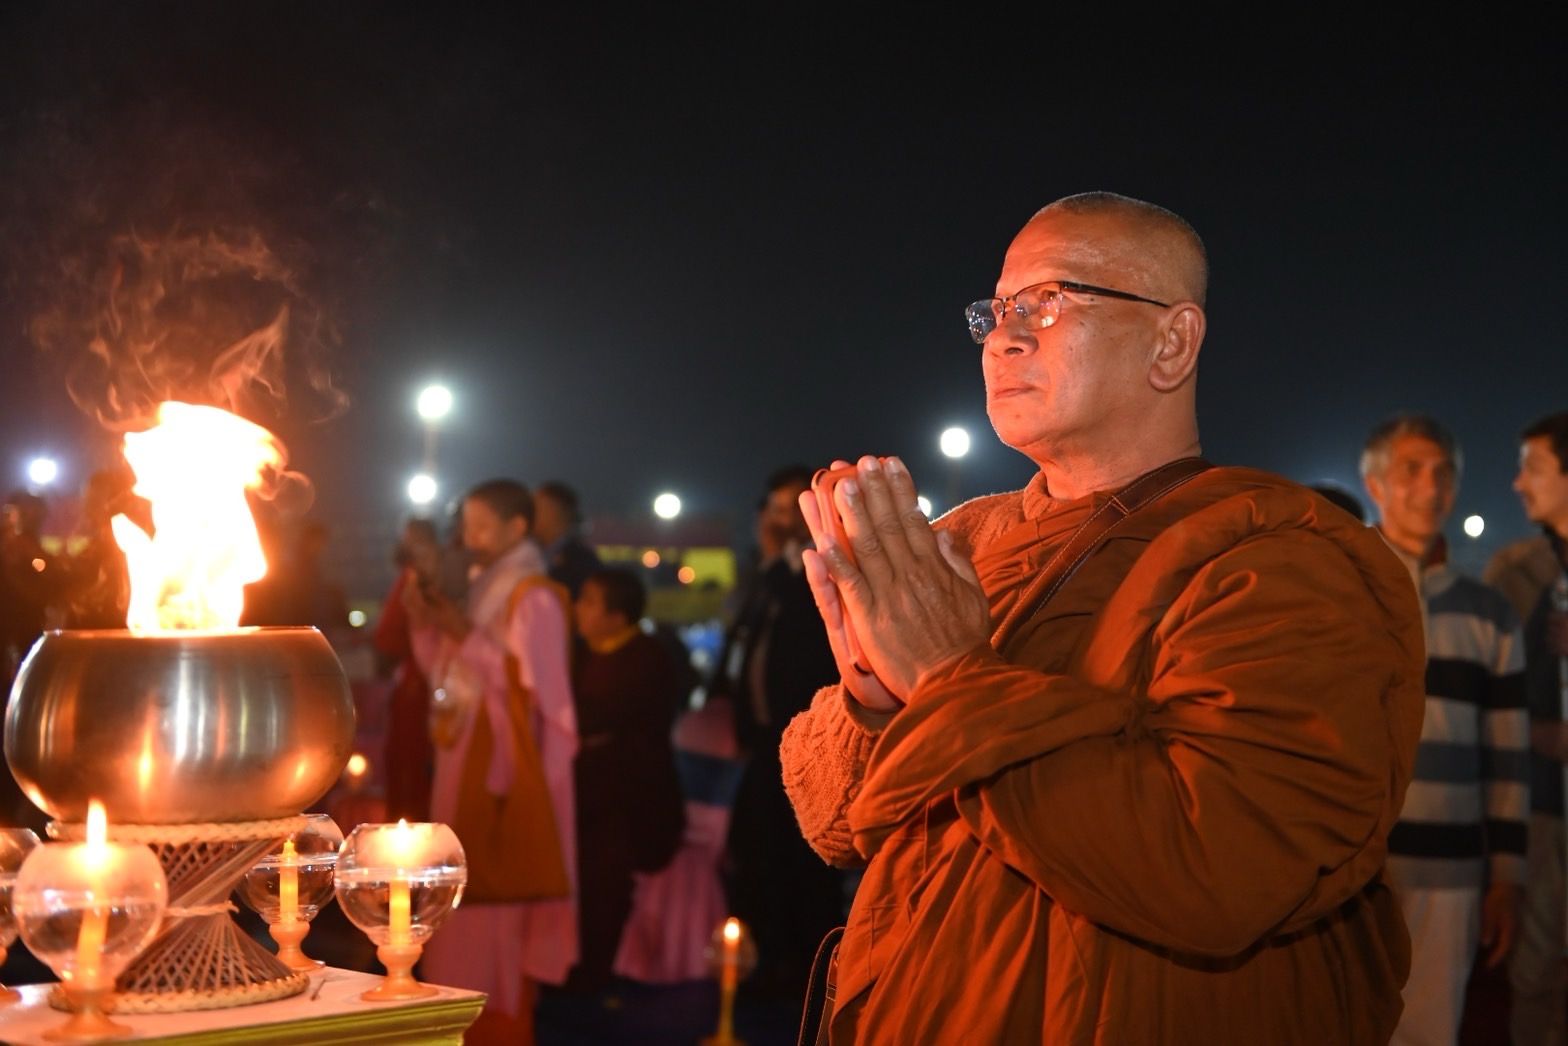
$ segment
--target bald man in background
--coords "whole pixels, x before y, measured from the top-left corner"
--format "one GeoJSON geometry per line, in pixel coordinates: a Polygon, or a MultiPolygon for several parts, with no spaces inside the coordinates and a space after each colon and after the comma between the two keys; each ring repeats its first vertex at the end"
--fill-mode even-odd
{"type": "Polygon", "coordinates": [[[1423,714],[1421,618],[1407,573],[1376,535],[1305,489],[1266,473],[1203,464],[1195,412],[1196,363],[1205,332],[1206,257],[1188,223],[1161,207],[1099,192],[1060,200],[1035,215],[1009,247],[994,297],[969,306],[970,333],[982,350],[988,414],[1000,438],[1040,468],[1024,490],[976,499],[929,526],[915,507],[915,484],[898,459],[864,458],[830,496],[802,500],[817,545],[805,565],[843,677],[791,723],[780,751],[785,781],[805,837],[829,863],[867,866],[836,960],[836,997],[822,1033],[829,1042],[1126,1043],[1386,1043],[1399,1017],[1410,943],[1382,866],[1410,774],[1423,714]],[[842,516],[843,538],[825,516],[842,516]]]}

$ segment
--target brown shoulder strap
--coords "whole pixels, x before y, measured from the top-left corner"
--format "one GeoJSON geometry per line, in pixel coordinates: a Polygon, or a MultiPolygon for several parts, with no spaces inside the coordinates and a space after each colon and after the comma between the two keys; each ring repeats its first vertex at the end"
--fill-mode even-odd
{"type": "Polygon", "coordinates": [[[1211,464],[1201,458],[1191,457],[1176,460],[1145,474],[1115,493],[1080,526],[1031,583],[1009,613],[995,630],[992,637],[992,647],[1000,650],[1019,628],[1039,612],[1123,520],[1210,468],[1211,464]]]}
{"type": "Polygon", "coordinates": [[[568,625],[570,626],[572,610],[572,600],[568,590],[545,574],[536,574],[524,578],[517,583],[509,597],[507,607],[508,619],[514,613],[522,597],[531,589],[542,586],[547,588],[557,597],[567,615],[568,625]]]}
{"type": "MultiPolygon", "coordinates": [[[[524,594],[535,588],[543,587],[552,592],[562,606],[566,622],[566,644],[569,657],[573,632],[573,610],[569,590],[543,573],[527,577],[518,582],[508,597],[507,616],[508,625],[524,594]]],[[[505,655],[506,670],[514,700],[520,700],[525,708],[531,708],[532,695],[521,683],[520,667],[515,656],[508,650],[505,655]]]]}

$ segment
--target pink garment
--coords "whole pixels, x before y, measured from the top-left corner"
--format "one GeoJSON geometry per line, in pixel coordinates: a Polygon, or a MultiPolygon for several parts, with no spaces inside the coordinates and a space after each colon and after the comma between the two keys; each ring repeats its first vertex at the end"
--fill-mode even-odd
{"type": "MultiPolygon", "coordinates": [[[[469,592],[469,619],[475,626],[460,645],[426,628],[414,632],[415,653],[430,679],[452,687],[476,687],[493,723],[507,717],[506,654],[517,658],[521,684],[533,693],[532,725],[559,832],[572,893],[568,898],[511,904],[471,904],[460,906],[424,948],[423,975],[431,981],[489,993],[487,1008],[518,1016],[522,1007],[522,977],[549,984],[561,984],[578,957],[575,809],[572,769],[579,741],[569,679],[567,622],[559,597],[543,585],[529,588],[508,618],[506,607],[519,582],[542,571],[537,550],[526,541],[482,573],[469,592]]],[[[464,717],[455,746],[436,749],[430,816],[436,821],[451,822],[462,767],[469,758],[488,758],[487,786],[498,795],[510,789],[515,769],[510,730],[493,730],[498,743],[490,753],[469,752],[475,717],[471,708],[464,717]]]]}
{"type": "Polygon", "coordinates": [[[668,866],[654,874],[636,874],[632,912],[623,931],[613,968],[616,974],[644,983],[666,983],[704,978],[711,974],[705,955],[714,931],[727,916],[725,899],[717,870],[730,820],[730,808],[690,801],[685,804],[686,826],[682,844],[668,866]]]}
{"type": "MultiPolygon", "coordinates": [[[[689,798],[685,804],[686,825],[681,844],[670,864],[656,873],[635,875],[633,909],[623,932],[613,967],[616,974],[645,983],[668,983],[711,976],[706,954],[714,931],[729,914],[718,871],[732,812],[728,802],[710,802],[689,798]]],[[[729,760],[737,758],[730,703],[716,700],[679,718],[672,736],[678,752],[729,760]]]]}

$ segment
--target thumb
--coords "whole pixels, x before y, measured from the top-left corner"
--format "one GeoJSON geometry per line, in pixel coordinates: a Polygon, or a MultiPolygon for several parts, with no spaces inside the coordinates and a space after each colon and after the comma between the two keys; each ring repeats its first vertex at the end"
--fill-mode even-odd
{"type": "Polygon", "coordinates": [[[977,573],[970,558],[958,549],[954,535],[950,531],[942,530],[937,533],[938,547],[945,561],[960,577],[976,588],[982,587],[977,573]]]}

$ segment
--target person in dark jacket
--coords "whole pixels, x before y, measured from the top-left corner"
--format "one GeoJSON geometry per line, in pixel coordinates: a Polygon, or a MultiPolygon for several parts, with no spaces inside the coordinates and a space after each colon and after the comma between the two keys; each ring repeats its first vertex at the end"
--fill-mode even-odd
{"type": "Polygon", "coordinates": [[[783,997],[800,997],[818,944],[826,932],[842,922],[844,906],[842,876],[817,858],[801,837],[783,788],[778,752],[783,730],[793,716],[807,708],[816,691],[839,678],[828,638],[802,570],[802,553],[811,541],[797,500],[810,485],[811,471],[801,465],[778,469],[769,479],[758,522],[759,563],[742,590],[709,693],[732,701],[738,741],[748,761],[735,803],[728,844],[730,901],[735,914],[751,927],[758,945],[759,965],[752,981],[758,991],[783,997]]]}
{"type": "Polygon", "coordinates": [[[594,993],[607,987],[617,947],[632,905],[634,872],[655,872],[672,860],[684,827],[684,808],[671,739],[678,673],[664,645],[639,627],[647,597],[641,581],[628,569],[602,568],[586,577],[573,607],[577,630],[583,641],[573,672],[573,691],[581,742],[575,767],[580,883],[579,917],[581,953],[567,985],[574,990],[594,993]]]}

